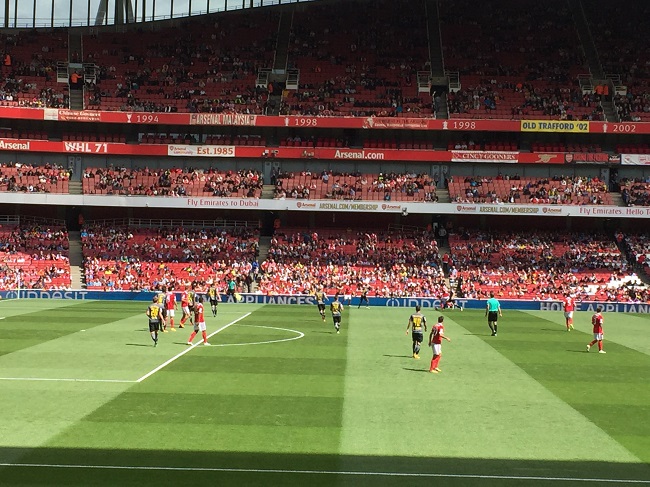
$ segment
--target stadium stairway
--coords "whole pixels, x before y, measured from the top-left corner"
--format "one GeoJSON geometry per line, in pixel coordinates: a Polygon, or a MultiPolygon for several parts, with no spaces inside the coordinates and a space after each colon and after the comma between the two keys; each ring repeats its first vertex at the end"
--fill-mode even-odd
{"type": "Polygon", "coordinates": [[[438,0],[427,0],[426,4],[427,25],[429,41],[429,51],[431,66],[431,76],[438,78],[445,78],[445,73],[443,55],[441,40],[440,22],[439,13],[438,0]]]}
{"type": "Polygon", "coordinates": [[[611,192],[610,195],[612,203],[612,205],[617,206],[625,206],[625,204],[620,193],[616,192],[611,192]]]}
{"type": "Polygon", "coordinates": [[[82,184],[80,181],[76,181],[70,180],[69,182],[68,191],[69,189],[69,194],[82,194],[82,184]]]}
{"type": "Polygon", "coordinates": [[[268,256],[269,251],[271,242],[271,236],[260,236],[259,241],[259,252],[258,261],[260,264],[266,260],[268,256]]]}
{"type": "Polygon", "coordinates": [[[262,192],[261,199],[273,199],[275,194],[275,186],[271,184],[264,184],[263,187],[262,192]]]}
{"type": "Polygon", "coordinates": [[[449,191],[445,189],[438,189],[436,190],[436,194],[438,197],[438,202],[441,203],[449,203],[451,202],[449,194],[449,191]]]}
{"type": "Polygon", "coordinates": [[[69,257],[70,265],[71,285],[72,289],[83,289],[85,286],[83,278],[83,271],[82,267],[83,259],[80,232],[78,231],[69,231],[69,257]]]}
{"type": "Polygon", "coordinates": [[[580,0],[569,0],[569,4],[576,26],[592,78],[599,79],[604,79],[604,74],[603,70],[587,19],[585,15],[583,2],[580,0]]]}

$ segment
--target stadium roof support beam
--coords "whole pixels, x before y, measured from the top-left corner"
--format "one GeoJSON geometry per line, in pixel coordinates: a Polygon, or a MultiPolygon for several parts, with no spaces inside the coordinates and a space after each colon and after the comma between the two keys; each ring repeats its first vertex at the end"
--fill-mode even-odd
{"type": "MultiPolygon", "coordinates": [[[[114,25],[121,25],[127,23],[132,23],[135,21],[132,0],[115,0],[114,11],[114,25]]],[[[108,18],[108,0],[100,0],[95,20],[95,25],[103,25],[108,18]]]]}

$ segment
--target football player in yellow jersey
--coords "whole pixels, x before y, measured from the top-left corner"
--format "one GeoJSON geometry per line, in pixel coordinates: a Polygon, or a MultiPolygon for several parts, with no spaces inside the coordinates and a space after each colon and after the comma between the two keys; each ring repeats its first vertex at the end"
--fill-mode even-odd
{"type": "Polygon", "coordinates": [[[146,314],[148,318],[149,325],[149,329],[152,339],[154,343],[154,347],[156,347],[158,342],[158,332],[165,323],[165,319],[162,311],[163,307],[158,301],[157,296],[154,296],[152,300],[153,302],[147,307],[146,314]]]}
{"type": "Polygon", "coordinates": [[[330,309],[332,316],[333,321],[336,332],[338,334],[340,333],[341,319],[343,309],[343,305],[339,300],[339,294],[335,294],[334,301],[330,305],[330,309]]]}
{"type": "Polygon", "coordinates": [[[424,334],[427,329],[426,320],[425,316],[421,312],[421,307],[417,305],[414,312],[409,318],[406,331],[407,336],[410,328],[411,329],[412,335],[412,341],[413,359],[419,359],[419,353],[424,334]]]}
{"type": "Polygon", "coordinates": [[[327,300],[328,300],[323,287],[320,287],[315,294],[316,303],[323,322],[326,320],[325,315],[325,308],[327,300]]]}
{"type": "Polygon", "coordinates": [[[213,317],[217,317],[217,308],[218,304],[221,299],[218,291],[215,285],[213,283],[208,290],[208,295],[210,303],[212,314],[213,312],[213,317]]]}
{"type": "Polygon", "coordinates": [[[165,307],[165,301],[167,289],[164,285],[158,295],[157,293],[156,300],[159,305],[160,305],[163,318],[165,319],[161,324],[161,331],[165,333],[169,332],[167,331],[166,320],[167,315],[165,307]]]}

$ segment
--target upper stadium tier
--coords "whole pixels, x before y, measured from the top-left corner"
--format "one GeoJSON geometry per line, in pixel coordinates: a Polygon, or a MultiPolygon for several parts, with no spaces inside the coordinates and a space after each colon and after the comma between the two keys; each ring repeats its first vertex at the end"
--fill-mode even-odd
{"type": "Polygon", "coordinates": [[[0,21],[4,28],[36,28],[106,26],[151,22],[195,16],[200,16],[212,13],[281,5],[300,2],[305,3],[314,0],[46,0],[20,0],[3,2],[0,6],[0,21]]]}
{"type": "Polygon", "coordinates": [[[642,33],[648,30],[648,2],[632,0],[620,8],[601,1],[598,9],[582,0],[517,1],[421,0],[406,2],[384,0],[324,1],[315,2],[202,0],[134,2],[127,0],[85,2],[80,0],[53,1],[49,23],[35,0],[0,5],[0,19],[6,28],[0,36],[3,47],[2,73],[4,80],[0,92],[1,105],[111,111],[331,117],[385,117],[427,119],[549,120],[616,122],[650,121],[650,72],[642,33]],[[9,29],[44,25],[72,27],[43,30],[9,29]]]}

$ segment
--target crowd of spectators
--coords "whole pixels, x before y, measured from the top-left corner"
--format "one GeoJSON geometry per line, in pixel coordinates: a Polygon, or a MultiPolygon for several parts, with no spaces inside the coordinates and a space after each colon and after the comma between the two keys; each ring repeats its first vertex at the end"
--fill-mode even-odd
{"type": "Polygon", "coordinates": [[[621,189],[621,196],[626,206],[650,206],[650,178],[636,178],[630,179],[624,178],[619,182],[621,189]]]}
{"type": "Polygon", "coordinates": [[[308,171],[297,173],[280,173],[275,176],[275,199],[295,198],[302,199],[380,200],[389,201],[417,201],[434,202],[439,200],[436,191],[437,182],[428,174],[386,172],[388,173],[368,174],[358,172],[346,173],[331,171],[314,172],[308,171]]]}
{"type": "Polygon", "coordinates": [[[487,232],[461,228],[449,237],[451,253],[451,276],[459,282],[459,295],[468,298],[485,299],[491,291],[501,298],[546,300],[559,299],[567,292],[576,296],[581,300],[630,301],[639,299],[644,302],[650,299],[648,288],[642,284],[613,239],[607,236],[592,233],[495,231],[487,232]]]}
{"type": "Polygon", "coordinates": [[[319,232],[295,229],[278,230],[272,239],[267,259],[261,264],[262,274],[258,290],[263,294],[310,293],[322,286],[331,294],[339,291],[346,294],[359,294],[365,290],[371,296],[423,296],[438,297],[447,291],[437,242],[432,232],[420,231],[413,233],[401,231],[345,231],[319,232]]]}
{"type": "Polygon", "coordinates": [[[54,163],[47,163],[42,166],[36,166],[13,161],[0,164],[0,191],[32,193],[68,193],[68,184],[71,174],[69,170],[61,165],[54,163]]]}
{"type": "Polygon", "coordinates": [[[518,175],[508,176],[499,175],[495,178],[491,177],[450,176],[447,180],[451,202],[478,203],[522,203],[572,205],[579,204],[600,205],[611,204],[611,197],[606,183],[598,177],[590,177],[557,175],[550,178],[522,178],[518,175]]]}
{"type": "Polygon", "coordinates": [[[18,225],[0,225],[0,289],[11,290],[16,290],[19,286],[24,289],[64,289],[70,287],[69,242],[67,230],[63,226],[26,223],[18,225]]]}
{"type": "Polygon", "coordinates": [[[227,279],[246,279],[259,252],[259,237],[258,230],[245,227],[229,228],[147,228],[111,226],[100,224],[92,224],[83,228],[81,235],[86,285],[90,289],[113,290],[149,290],[160,289],[164,286],[179,290],[194,285],[203,288],[210,282],[223,282],[227,279]]]}
{"type": "Polygon", "coordinates": [[[650,237],[648,234],[640,233],[629,233],[617,232],[616,237],[617,241],[626,253],[627,258],[641,268],[645,274],[647,278],[650,278],[650,237]]]}
{"type": "Polygon", "coordinates": [[[430,70],[424,6],[404,9],[393,2],[383,0],[370,5],[359,2],[316,5],[295,13],[288,53],[290,67],[300,69],[299,90],[285,96],[280,110],[282,114],[308,114],[316,116],[399,116],[403,114],[414,117],[431,115],[432,102],[430,94],[418,94],[417,71],[430,70]],[[364,10],[364,26],[359,26],[357,12],[364,10]]]}
{"type": "Polygon", "coordinates": [[[62,87],[57,86],[56,73],[57,62],[67,60],[67,34],[60,32],[43,32],[35,30],[23,30],[15,32],[0,34],[0,42],[3,46],[2,75],[3,80],[0,85],[0,102],[9,105],[42,108],[69,108],[69,97],[62,87]]]}
{"type": "Polygon", "coordinates": [[[90,87],[88,101],[95,107],[112,110],[173,112],[263,113],[268,95],[267,89],[255,84],[258,69],[271,67],[276,45],[278,13],[264,8],[244,13],[231,13],[226,19],[204,18],[187,20],[182,25],[146,33],[140,32],[121,35],[106,33],[89,36],[84,45],[86,61],[99,65],[99,76],[95,86],[90,87]]]}
{"type": "Polygon", "coordinates": [[[189,196],[206,196],[260,198],[263,186],[263,175],[260,171],[249,169],[222,171],[212,168],[204,169],[192,168],[182,169],[178,168],[166,169],[130,169],[120,166],[104,168],[87,168],[82,175],[82,186],[85,194],[164,196],[180,197],[189,196]]]}
{"type": "Polygon", "coordinates": [[[618,115],[622,121],[636,122],[645,121],[650,121],[650,79],[641,86],[627,87],[627,94],[618,94],[614,96],[614,101],[618,115]]]}

